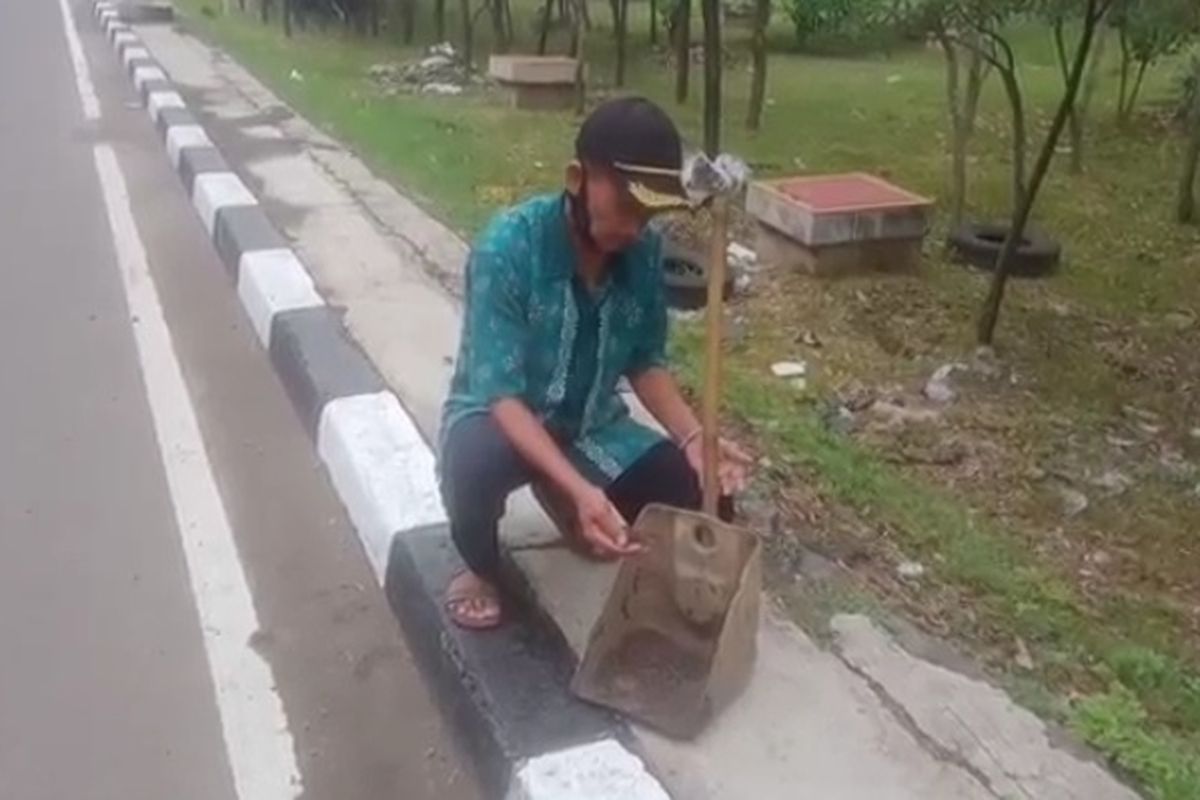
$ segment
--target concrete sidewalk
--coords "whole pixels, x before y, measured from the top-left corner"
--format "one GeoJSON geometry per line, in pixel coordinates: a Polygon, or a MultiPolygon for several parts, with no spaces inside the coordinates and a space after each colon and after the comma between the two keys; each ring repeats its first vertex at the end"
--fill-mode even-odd
{"type": "MultiPolygon", "coordinates": [[[[822,649],[781,615],[770,612],[762,627],[758,667],[749,691],[696,742],[678,743],[635,728],[636,746],[673,796],[686,800],[763,798],[1032,798],[1096,800],[1137,796],[1083,754],[1063,746],[1045,725],[988,684],[910,654],[873,622],[857,615],[834,618],[834,648],[822,649]]],[[[343,312],[343,324],[400,399],[427,441],[432,442],[457,343],[461,273],[467,246],[455,235],[369,171],[344,148],[296,115],[237,64],[193,37],[167,27],[143,26],[136,30],[235,172],[243,179],[306,266],[325,302],[343,312]]],[[[581,562],[554,543],[552,527],[526,493],[514,498],[505,526],[505,536],[537,599],[578,653],[611,585],[614,569],[581,562]]]]}

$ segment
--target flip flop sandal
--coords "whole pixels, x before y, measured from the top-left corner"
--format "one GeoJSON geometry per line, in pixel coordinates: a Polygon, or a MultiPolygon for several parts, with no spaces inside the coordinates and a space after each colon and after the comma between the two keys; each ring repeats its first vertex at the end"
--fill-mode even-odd
{"type": "Polygon", "coordinates": [[[502,612],[499,597],[493,592],[463,589],[454,591],[447,591],[444,602],[445,611],[454,623],[463,629],[479,631],[496,629],[502,623],[502,612]],[[482,601],[495,607],[481,615],[472,613],[470,609],[477,606],[482,601]]]}

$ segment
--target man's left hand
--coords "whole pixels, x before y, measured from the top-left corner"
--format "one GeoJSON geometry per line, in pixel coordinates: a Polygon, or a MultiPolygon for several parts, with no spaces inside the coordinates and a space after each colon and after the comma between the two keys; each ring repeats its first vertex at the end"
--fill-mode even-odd
{"type": "MultiPolygon", "coordinates": [[[[753,462],[752,458],[734,442],[721,438],[719,442],[719,461],[718,473],[722,496],[733,496],[744,491],[747,484],[749,469],[753,462]]],[[[703,482],[704,468],[703,436],[696,436],[687,445],[684,450],[689,463],[703,482]]]]}

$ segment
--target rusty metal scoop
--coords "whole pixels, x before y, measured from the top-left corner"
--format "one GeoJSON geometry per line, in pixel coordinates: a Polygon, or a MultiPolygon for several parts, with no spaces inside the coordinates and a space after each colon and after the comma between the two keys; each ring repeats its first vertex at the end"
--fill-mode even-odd
{"type": "Polygon", "coordinates": [[[612,591],[590,637],[587,649],[572,683],[572,692],[585,700],[614,708],[671,736],[690,739],[700,733],[715,713],[738,696],[749,680],[755,658],[762,577],[759,539],[754,533],[718,520],[718,437],[723,292],[726,268],[728,197],[738,180],[722,183],[707,175],[707,185],[720,188],[712,206],[713,224],[708,281],[706,361],[702,418],[705,461],[703,513],[660,506],[647,507],[634,525],[634,536],[647,547],[644,552],[623,562],[612,591]]]}

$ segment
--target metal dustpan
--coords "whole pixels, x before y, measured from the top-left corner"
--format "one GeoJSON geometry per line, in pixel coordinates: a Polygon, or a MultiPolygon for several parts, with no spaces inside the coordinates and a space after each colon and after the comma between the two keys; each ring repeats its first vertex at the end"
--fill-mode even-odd
{"type": "Polygon", "coordinates": [[[694,738],[723,706],[735,699],[748,682],[755,661],[762,577],[759,539],[754,533],[719,520],[716,513],[719,490],[717,463],[723,287],[725,275],[727,207],[719,196],[713,207],[714,226],[709,275],[706,368],[702,419],[706,468],[703,513],[660,506],[647,507],[633,526],[634,538],[645,545],[645,551],[622,562],[614,587],[588,641],[587,650],[572,682],[572,691],[582,699],[616,709],[675,738],[694,738]]]}

